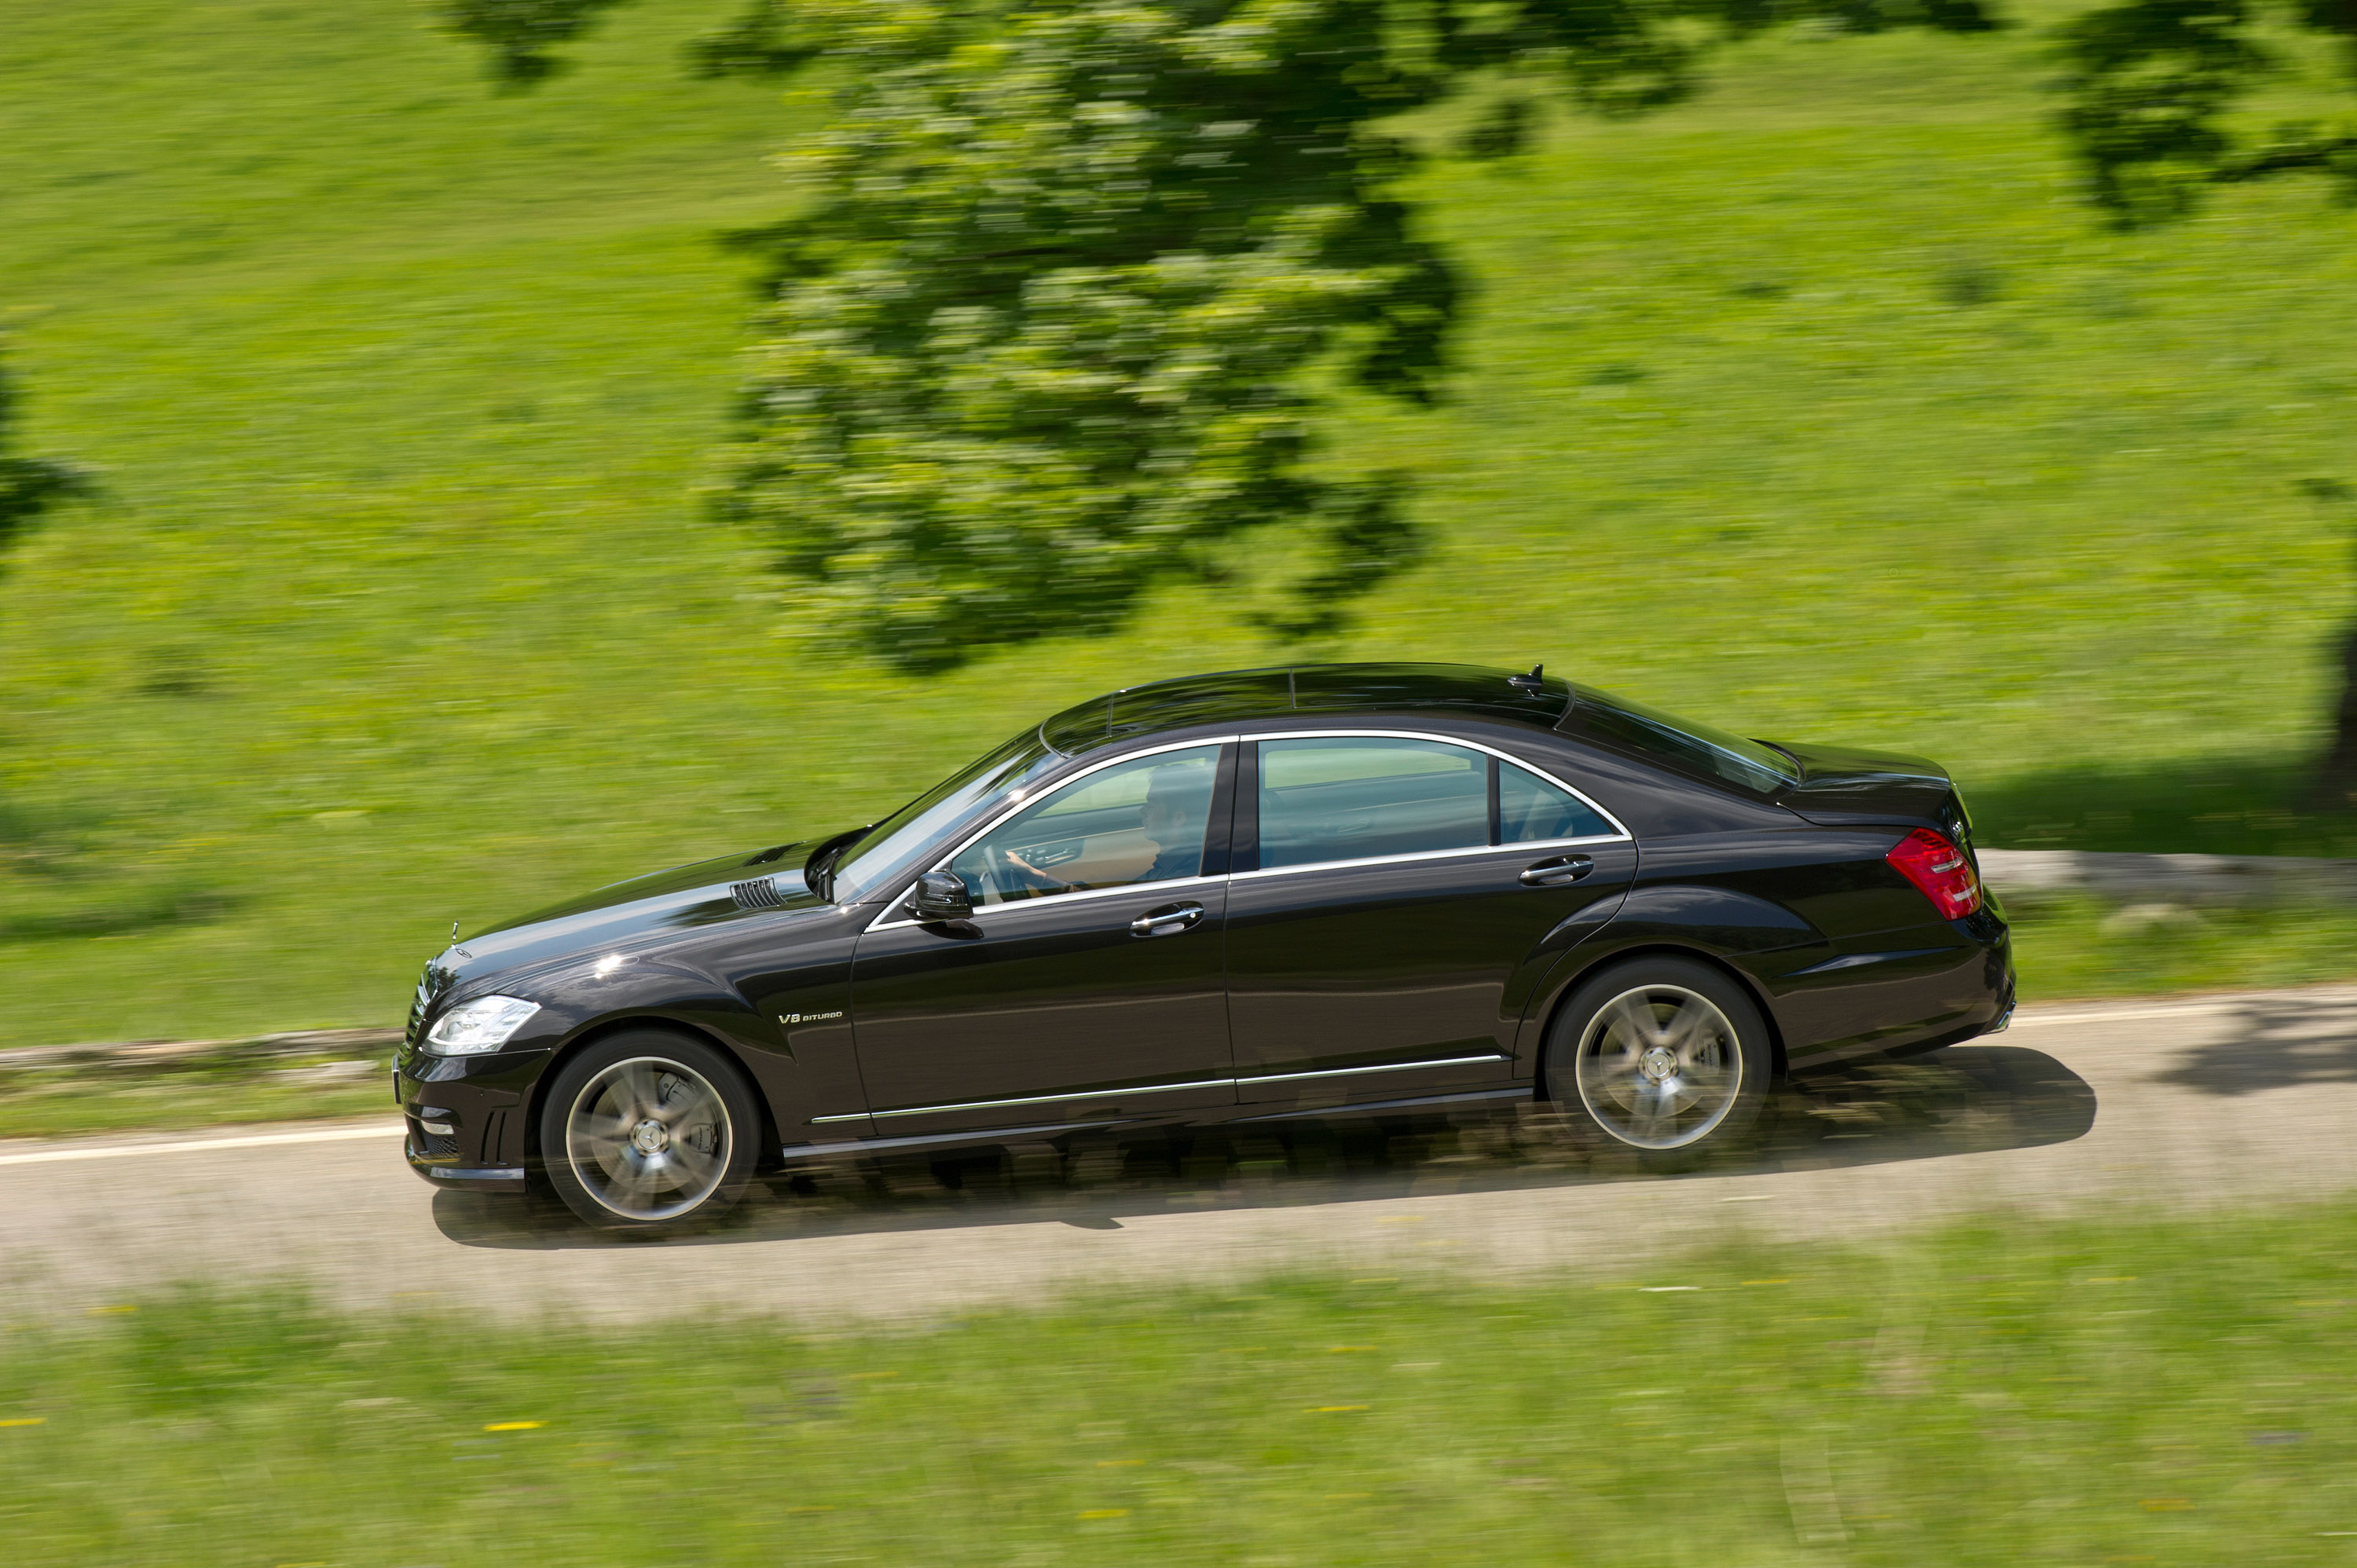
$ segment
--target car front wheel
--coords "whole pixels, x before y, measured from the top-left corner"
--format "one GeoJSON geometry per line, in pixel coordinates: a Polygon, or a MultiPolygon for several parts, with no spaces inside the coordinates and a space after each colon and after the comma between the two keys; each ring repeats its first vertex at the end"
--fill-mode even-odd
{"type": "Polygon", "coordinates": [[[541,1112],[540,1140],[544,1172],[555,1192],[581,1219],[602,1230],[651,1231],[681,1229],[713,1217],[736,1201],[749,1185],[759,1150],[760,1114],[735,1064],[706,1044],[664,1031],[632,1030],[600,1040],[564,1065],[550,1086],[541,1112]]]}
{"type": "Polygon", "coordinates": [[[1583,983],[1560,1011],[1549,1035],[1544,1059],[1545,1089],[1565,1113],[1659,1169],[1684,1168],[1740,1140],[1757,1120],[1769,1090],[1773,1058],[1765,1021],[1742,987],[1716,968],[1695,961],[1663,956],[1614,965],[1583,983]]]}

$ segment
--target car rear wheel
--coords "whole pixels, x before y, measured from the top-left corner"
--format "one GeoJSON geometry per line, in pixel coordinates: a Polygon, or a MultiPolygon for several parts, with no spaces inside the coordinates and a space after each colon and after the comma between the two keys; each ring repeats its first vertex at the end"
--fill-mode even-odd
{"type": "Polygon", "coordinates": [[[632,1030],[597,1042],[565,1064],[551,1085],[543,1107],[539,1131],[544,1171],[556,1194],[584,1221],[601,1230],[650,1232],[682,1229],[712,1218],[734,1203],[749,1185],[759,1151],[760,1117],[750,1090],[733,1064],[710,1045],[664,1031],[632,1030]]]}
{"type": "Polygon", "coordinates": [[[1714,1152],[1738,1143],[1757,1120],[1769,1090],[1773,1057],[1764,1020],[1748,994],[1726,974],[1700,961],[1665,957],[1616,965],[1583,983],[1560,1012],[1550,1033],[1544,1060],[1545,1088],[1563,1111],[1612,1145],[1635,1151],[1647,1165],[1666,1169],[1688,1168],[1714,1152]]]}

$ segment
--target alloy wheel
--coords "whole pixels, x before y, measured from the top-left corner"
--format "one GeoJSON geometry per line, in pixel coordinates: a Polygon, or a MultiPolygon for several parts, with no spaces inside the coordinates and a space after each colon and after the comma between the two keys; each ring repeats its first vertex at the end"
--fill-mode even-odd
{"type": "Polygon", "coordinates": [[[1577,1087],[1587,1110],[1607,1132],[1623,1143],[1646,1150],[1674,1150],[1702,1140],[1721,1123],[1736,1104],[1742,1088],[1743,1054],[1734,1027],[1719,1006],[1697,992],[1674,983],[1645,984],[1615,995],[1595,1013],[1581,1037],[1576,1060],[1577,1087]]]}
{"type": "Polygon", "coordinates": [[[566,1157],[573,1174],[592,1198],[615,1214],[633,1220],[658,1221],[681,1216],[697,1208],[721,1185],[730,1164],[732,1132],[730,1116],[719,1092],[705,1076],[678,1061],[642,1057],[613,1063],[593,1075],[575,1098],[565,1125],[566,1157]]]}

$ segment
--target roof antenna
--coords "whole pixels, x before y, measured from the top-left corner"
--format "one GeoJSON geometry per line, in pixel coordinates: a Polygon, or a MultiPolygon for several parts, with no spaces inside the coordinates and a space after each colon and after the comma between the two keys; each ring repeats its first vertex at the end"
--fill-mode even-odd
{"type": "Polygon", "coordinates": [[[1544,663],[1536,663],[1527,674],[1514,674],[1508,677],[1509,683],[1519,691],[1529,693],[1536,693],[1542,689],[1544,663]]]}

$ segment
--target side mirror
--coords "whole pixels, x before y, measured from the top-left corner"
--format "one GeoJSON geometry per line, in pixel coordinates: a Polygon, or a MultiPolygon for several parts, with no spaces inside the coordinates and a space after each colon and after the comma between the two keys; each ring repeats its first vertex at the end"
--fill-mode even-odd
{"type": "Polygon", "coordinates": [[[969,888],[960,876],[948,871],[931,871],[920,876],[909,902],[917,920],[923,923],[964,920],[973,915],[973,903],[969,888]]]}

